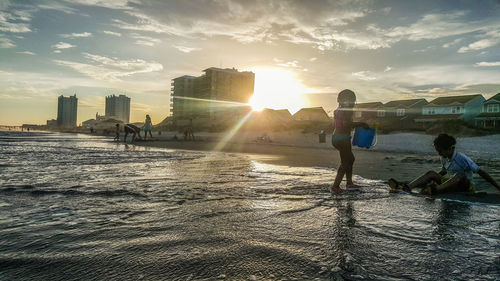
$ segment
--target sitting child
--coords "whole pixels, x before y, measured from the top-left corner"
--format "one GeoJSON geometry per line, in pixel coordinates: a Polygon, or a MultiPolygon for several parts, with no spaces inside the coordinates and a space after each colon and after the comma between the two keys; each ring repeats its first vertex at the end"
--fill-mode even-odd
{"type": "Polygon", "coordinates": [[[456,141],[454,137],[446,134],[440,134],[434,141],[434,146],[437,152],[441,157],[442,168],[440,172],[430,171],[408,183],[409,184],[400,183],[394,179],[390,179],[388,183],[392,189],[400,189],[410,191],[414,188],[422,188],[421,193],[431,195],[453,192],[475,192],[473,181],[473,173],[477,173],[484,179],[500,190],[500,187],[490,175],[481,169],[468,157],[465,154],[455,151],[455,147],[456,141]]]}

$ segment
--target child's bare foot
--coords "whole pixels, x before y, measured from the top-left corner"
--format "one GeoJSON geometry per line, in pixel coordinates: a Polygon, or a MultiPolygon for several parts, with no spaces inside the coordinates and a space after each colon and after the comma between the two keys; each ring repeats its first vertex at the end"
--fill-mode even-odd
{"type": "Polygon", "coordinates": [[[336,187],[337,186],[332,186],[330,189],[331,192],[334,193],[338,194],[341,193],[346,192],[338,186],[336,187]]]}
{"type": "Polygon", "coordinates": [[[347,184],[346,186],[346,190],[349,191],[357,191],[361,190],[361,186],[354,184],[347,184]]]}

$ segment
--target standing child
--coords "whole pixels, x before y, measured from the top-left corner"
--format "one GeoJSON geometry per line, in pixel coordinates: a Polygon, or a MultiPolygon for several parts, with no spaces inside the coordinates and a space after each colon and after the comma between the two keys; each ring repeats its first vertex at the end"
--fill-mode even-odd
{"type": "Polygon", "coordinates": [[[446,134],[440,134],[434,141],[434,148],[441,157],[442,168],[440,172],[430,171],[412,181],[408,184],[400,183],[394,179],[390,179],[388,183],[392,189],[401,189],[409,191],[414,188],[423,188],[421,193],[431,195],[453,192],[474,192],[475,190],[473,183],[473,173],[477,173],[488,182],[500,190],[500,186],[496,182],[488,173],[479,168],[477,164],[464,154],[455,151],[455,147],[456,141],[454,137],[446,134]],[[444,176],[448,174],[448,178],[444,176]]]}
{"type": "Polygon", "coordinates": [[[152,123],[151,119],[149,115],[146,115],[146,118],[145,123],[143,128],[144,132],[144,140],[146,140],[148,132],[149,132],[150,137],[152,140],[152,123]]]}
{"type": "Polygon", "coordinates": [[[119,141],[120,133],[120,126],[118,122],[115,126],[116,127],[115,130],[115,136],[114,141],[119,141]]]}
{"type": "Polygon", "coordinates": [[[346,190],[359,190],[360,186],[353,183],[352,176],[353,164],[355,160],[352,150],[351,141],[351,132],[353,128],[358,127],[369,128],[366,123],[358,122],[353,122],[353,108],[356,101],[356,97],[354,92],[348,89],[345,89],[340,92],[337,99],[339,106],[334,112],[334,123],[335,129],[332,138],[332,144],[339,152],[341,163],[338,169],[336,177],[333,185],[330,191],[338,193],[345,191],[340,188],[340,184],[345,174],[346,177],[346,190]]]}

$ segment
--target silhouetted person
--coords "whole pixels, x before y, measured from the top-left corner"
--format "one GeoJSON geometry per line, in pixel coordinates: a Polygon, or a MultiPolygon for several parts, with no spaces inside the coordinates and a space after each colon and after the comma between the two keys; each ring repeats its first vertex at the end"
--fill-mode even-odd
{"type": "Polygon", "coordinates": [[[114,141],[119,141],[120,133],[120,126],[118,123],[114,126],[116,127],[115,132],[115,136],[114,141]]]}
{"type": "Polygon", "coordinates": [[[132,124],[127,124],[125,125],[124,126],[124,130],[125,134],[124,137],[124,141],[125,143],[128,135],[129,134],[133,134],[132,141],[133,142],[136,138],[141,139],[140,134],[140,128],[132,124]]]}
{"type": "Polygon", "coordinates": [[[152,140],[152,123],[151,119],[149,115],[146,115],[146,118],[145,123],[143,127],[144,133],[144,140],[146,140],[148,132],[149,132],[150,137],[152,140]]]}

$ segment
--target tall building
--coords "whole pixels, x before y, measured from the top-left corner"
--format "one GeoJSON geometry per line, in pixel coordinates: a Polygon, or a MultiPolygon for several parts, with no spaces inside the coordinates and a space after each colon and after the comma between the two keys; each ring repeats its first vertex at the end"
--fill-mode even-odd
{"type": "Polygon", "coordinates": [[[217,116],[233,114],[237,110],[249,109],[246,105],[249,101],[254,91],[254,86],[255,76],[253,72],[240,72],[233,68],[228,68],[224,69],[212,67],[204,70],[205,74],[199,77],[187,76],[183,76],[173,79],[172,86],[172,97],[171,110],[172,114],[175,119],[206,117],[216,120],[217,116]],[[242,106],[237,106],[239,102],[242,106]]]}
{"type": "Polygon", "coordinates": [[[114,96],[116,95],[111,95],[106,97],[105,108],[105,117],[112,118],[123,121],[125,123],[129,123],[130,115],[130,98],[124,95],[114,96]]]}
{"type": "Polygon", "coordinates": [[[58,97],[58,104],[57,125],[60,127],[76,127],[77,117],[77,108],[78,100],[76,96],[77,95],[66,97],[62,95],[58,97]]]}

